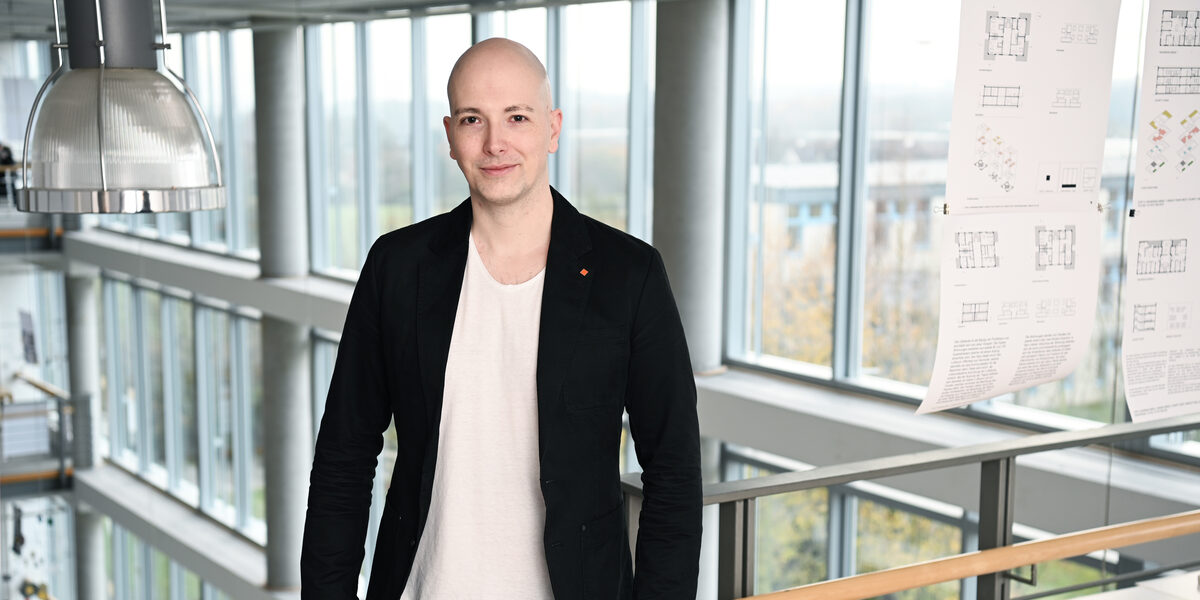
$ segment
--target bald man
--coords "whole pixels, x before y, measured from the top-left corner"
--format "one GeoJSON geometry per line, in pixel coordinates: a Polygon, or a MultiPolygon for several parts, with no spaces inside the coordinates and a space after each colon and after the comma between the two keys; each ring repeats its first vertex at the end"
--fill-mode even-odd
{"type": "Polygon", "coordinates": [[[659,253],[644,242],[581,214],[548,184],[548,155],[557,150],[563,115],[553,105],[545,68],[527,48],[502,38],[473,45],[456,63],[447,86],[451,112],[443,121],[451,152],[467,180],[471,196],[452,211],[379,237],[370,251],[351,300],[316,446],[301,561],[303,598],[354,598],[361,567],[373,476],[384,432],[394,418],[399,447],[375,547],[367,599],[412,600],[475,598],[566,599],[695,598],[701,533],[701,487],[695,389],[682,326],[659,253]],[[630,554],[618,465],[623,412],[627,412],[644,485],[635,563],[630,554]]]}

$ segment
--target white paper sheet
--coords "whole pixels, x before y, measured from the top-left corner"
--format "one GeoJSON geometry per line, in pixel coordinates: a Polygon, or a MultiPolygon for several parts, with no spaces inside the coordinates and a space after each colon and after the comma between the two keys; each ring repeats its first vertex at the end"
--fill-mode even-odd
{"type": "Polygon", "coordinates": [[[1195,259],[1195,244],[1200,244],[1200,149],[1200,0],[1165,1],[1151,0],[1148,20],[1138,127],[1138,151],[1133,202],[1135,209],[1126,226],[1126,282],[1123,299],[1123,369],[1127,404],[1134,422],[1200,411],[1200,295],[1200,268],[1195,259]]]}
{"type": "Polygon", "coordinates": [[[1049,2],[964,0],[961,11],[958,60],[949,153],[947,200],[951,214],[1040,210],[1061,211],[1094,209],[1101,178],[1101,162],[1107,122],[1119,0],[1076,0],[1049,2]]]}
{"type": "Polygon", "coordinates": [[[1098,261],[1082,259],[1099,253],[1101,220],[1095,211],[1054,213],[977,215],[949,215],[943,243],[941,309],[937,355],[931,384],[918,412],[923,413],[965,405],[971,402],[1064,377],[1071,372],[1089,344],[1097,294],[1098,261]]]}
{"type": "Polygon", "coordinates": [[[947,219],[942,249],[940,321],[937,356],[927,395],[917,411],[923,413],[955,407],[1068,376],[1085,352],[1091,337],[1098,285],[1100,215],[1098,204],[1119,0],[1072,0],[1048,3],[1025,0],[963,0],[961,14],[959,52],[947,176],[947,219]]]}

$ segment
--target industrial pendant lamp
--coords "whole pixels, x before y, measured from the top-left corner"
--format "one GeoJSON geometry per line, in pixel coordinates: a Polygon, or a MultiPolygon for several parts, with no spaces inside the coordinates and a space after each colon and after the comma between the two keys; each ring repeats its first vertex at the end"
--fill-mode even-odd
{"type": "Polygon", "coordinates": [[[59,65],[39,90],[28,119],[23,158],[23,188],[16,201],[19,211],[50,213],[152,213],[223,208],[225,199],[219,161],[209,125],[195,98],[182,79],[159,62],[158,52],[168,49],[163,1],[159,0],[159,27],[162,43],[155,41],[152,0],[64,0],[68,44],[61,43],[57,0],[53,0],[59,65]],[[70,69],[63,65],[62,48],[68,48],[70,69]]]}

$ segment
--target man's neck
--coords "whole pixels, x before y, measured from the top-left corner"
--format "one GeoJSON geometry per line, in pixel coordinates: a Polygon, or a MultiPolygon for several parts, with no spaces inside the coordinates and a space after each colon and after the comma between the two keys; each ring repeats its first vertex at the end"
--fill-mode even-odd
{"type": "Polygon", "coordinates": [[[553,199],[548,185],[543,193],[535,194],[512,203],[503,205],[472,199],[473,220],[471,230],[477,246],[483,252],[497,260],[504,261],[510,258],[524,258],[539,251],[543,254],[548,249],[553,211],[553,199]]]}

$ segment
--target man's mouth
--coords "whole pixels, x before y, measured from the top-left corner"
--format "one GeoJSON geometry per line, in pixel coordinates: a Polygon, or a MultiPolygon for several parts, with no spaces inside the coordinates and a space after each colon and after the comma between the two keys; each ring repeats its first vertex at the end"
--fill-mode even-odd
{"type": "Polygon", "coordinates": [[[484,167],[480,167],[480,170],[484,172],[486,175],[495,176],[504,175],[515,169],[517,165],[513,164],[507,165],[496,165],[484,167]]]}

